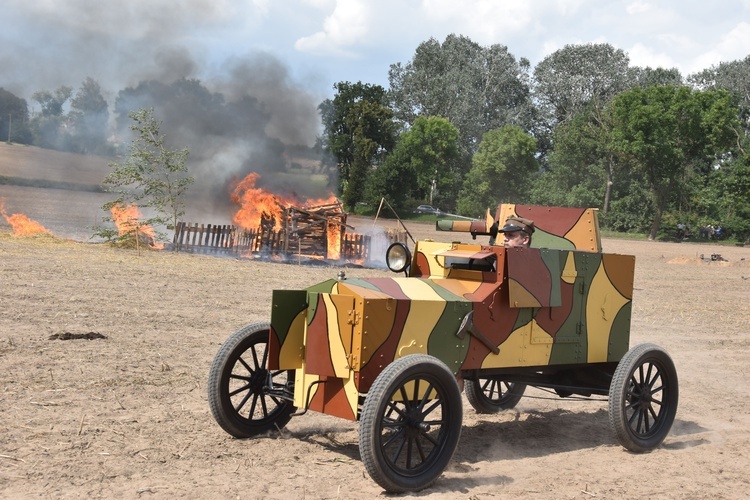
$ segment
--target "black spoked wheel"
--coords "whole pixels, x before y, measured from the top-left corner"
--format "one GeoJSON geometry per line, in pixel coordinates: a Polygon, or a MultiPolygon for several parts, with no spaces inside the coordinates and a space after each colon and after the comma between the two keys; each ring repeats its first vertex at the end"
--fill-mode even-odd
{"type": "Polygon", "coordinates": [[[462,406],[460,392],[456,379],[445,364],[432,356],[417,354],[401,358],[390,364],[375,380],[365,400],[360,421],[360,453],[364,464],[371,477],[388,492],[418,491],[428,486],[437,479],[450,461],[459,440],[462,423],[462,406]]]}
{"type": "Polygon", "coordinates": [[[508,382],[498,378],[479,378],[475,380],[468,380],[465,386],[465,391],[468,401],[477,413],[496,413],[500,411],[514,408],[522,398],[526,388],[526,384],[514,382],[508,382]]]}
{"type": "Polygon", "coordinates": [[[678,381],[675,366],[669,355],[661,348],[653,344],[641,344],[628,351],[619,363],[611,383],[609,398],[609,417],[610,425],[616,437],[622,446],[633,452],[643,452],[651,450],[660,445],[669,432],[675,418],[678,401],[678,381]]]}
{"type": "Polygon", "coordinates": [[[231,435],[240,438],[251,437],[275,429],[283,428],[288,422],[295,409],[291,402],[268,393],[267,384],[270,376],[275,386],[283,386],[293,381],[294,371],[278,371],[270,372],[266,369],[267,363],[267,349],[270,327],[269,323],[258,323],[245,326],[230,336],[217,353],[210,370],[208,384],[208,399],[211,412],[218,424],[231,435]]]}

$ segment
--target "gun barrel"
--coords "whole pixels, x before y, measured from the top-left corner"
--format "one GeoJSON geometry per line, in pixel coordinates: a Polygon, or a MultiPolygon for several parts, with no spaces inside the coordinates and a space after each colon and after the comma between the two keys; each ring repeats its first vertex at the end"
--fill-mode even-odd
{"type": "Polygon", "coordinates": [[[474,221],[452,220],[436,220],[436,230],[441,231],[464,232],[468,232],[474,234],[489,234],[486,221],[482,220],[474,221]]]}

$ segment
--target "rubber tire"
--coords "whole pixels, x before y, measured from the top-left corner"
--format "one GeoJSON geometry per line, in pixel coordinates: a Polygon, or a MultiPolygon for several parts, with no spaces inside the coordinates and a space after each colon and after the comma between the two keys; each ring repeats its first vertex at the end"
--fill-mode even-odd
{"type": "MultiPolygon", "coordinates": [[[[399,359],[388,365],[375,380],[364,402],[359,427],[359,447],[361,457],[367,471],[374,481],[388,492],[394,493],[419,491],[429,486],[440,476],[455,452],[461,433],[463,411],[460,391],[455,376],[443,362],[429,355],[413,354],[399,359]],[[436,392],[437,399],[422,401],[408,407],[401,401],[392,401],[405,385],[416,380],[422,386],[423,381],[429,383],[436,392]],[[418,452],[414,458],[422,462],[410,467],[411,447],[413,442],[418,452]],[[404,413],[396,414],[397,419],[391,419],[393,406],[411,414],[404,420],[404,413]],[[405,453],[389,454],[391,444],[400,444],[405,453]],[[426,416],[439,418],[438,426],[431,418],[432,426],[424,429],[426,416]],[[395,425],[389,426],[397,432],[388,431],[384,426],[387,419],[395,425]],[[424,436],[429,433],[434,442],[428,441],[424,436]],[[437,416],[432,412],[439,409],[441,413],[437,416]],[[434,444],[429,451],[425,447],[429,444],[434,444]],[[397,441],[393,441],[399,434],[403,436],[397,441]],[[421,413],[426,407],[427,413],[421,413]],[[403,465],[400,459],[406,459],[403,465]]],[[[414,393],[401,398],[414,402],[414,393]]]]}
{"type": "Polygon", "coordinates": [[[505,382],[501,379],[493,378],[480,378],[476,380],[467,380],[464,388],[468,401],[477,413],[497,413],[501,411],[514,408],[522,398],[527,386],[525,384],[514,382],[505,382]],[[491,393],[495,393],[499,389],[500,393],[499,397],[493,397],[487,394],[488,388],[491,393]],[[503,392],[503,384],[507,390],[503,392]]]}
{"type": "Polygon", "coordinates": [[[610,426],[618,442],[625,448],[633,452],[647,452],[659,446],[667,436],[675,419],[679,396],[677,373],[671,357],[659,346],[647,343],[636,346],[628,351],[618,364],[611,383],[609,397],[609,418],[610,426]],[[644,397],[642,389],[648,387],[649,396],[644,397]]]}
{"type": "MultiPolygon", "coordinates": [[[[289,422],[291,415],[296,409],[291,402],[267,395],[263,385],[268,372],[264,367],[270,328],[270,323],[255,323],[244,326],[231,335],[221,346],[214,359],[210,369],[207,388],[209,405],[212,415],[221,428],[231,435],[238,438],[249,438],[276,429],[281,429],[289,422]],[[239,392],[242,396],[238,410],[232,399],[230,388],[233,373],[247,378],[246,389],[239,392]],[[251,353],[251,349],[255,349],[255,354],[250,361],[245,361],[253,370],[249,372],[239,360],[246,354],[251,353]],[[261,416],[249,412],[246,403],[250,404],[250,410],[256,405],[260,405],[261,416]],[[261,347],[264,351],[259,359],[258,355],[261,347]],[[244,415],[240,410],[246,410],[244,415]]],[[[285,376],[294,380],[294,370],[274,372],[273,377],[285,376]]]]}

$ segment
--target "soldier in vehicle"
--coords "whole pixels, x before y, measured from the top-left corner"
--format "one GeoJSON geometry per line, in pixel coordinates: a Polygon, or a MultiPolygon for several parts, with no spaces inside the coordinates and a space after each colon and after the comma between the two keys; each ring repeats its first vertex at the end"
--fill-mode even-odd
{"type": "MultiPolygon", "coordinates": [[[[504,237],[503,245],[507,248],[514,247],[529,247],[531,242],[531,236],[534,231],[534,224],[532,220],[521,217],[511,216],[505,222],[503,228],[497,229],[499,223],[495,222],[490,232],[493,233],[496,231],[502,233],[504,237]]],[[[491,234],[489,245],[495,245],[495,236],[491,234]]]]}

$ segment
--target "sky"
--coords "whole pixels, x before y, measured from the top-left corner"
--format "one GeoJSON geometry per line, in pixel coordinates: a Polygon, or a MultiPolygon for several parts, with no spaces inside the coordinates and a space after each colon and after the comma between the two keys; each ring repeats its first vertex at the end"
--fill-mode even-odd
{"type": "Polygon", "coordinates": [[[97,0],[4,0],[0,22],[0,86],[15,92],[69,85],[75,88],[89,75],[115,92],[144,78],[181,74],[207,81],[224,76],[238,60],[255,61],[261,73],[273,69],[270,78],[284,78],[284,84],[305,89],[314,99],[332,96],[335,81],[362,81],[387,87],[389,65],[409,62],[418,44],[432,37],[442,42],[449,33],[464,35],[481,45],[504,44],[516,58],[526,57],[533,65],[567,44],[608,43],[627,52],[633,65],[678,68],[684,76],[721,62],[742,59],[750,53],[750,0],[724,0],[717,2],[689,0],[463,0],[124,0],[116,3],[97,0]]]}

